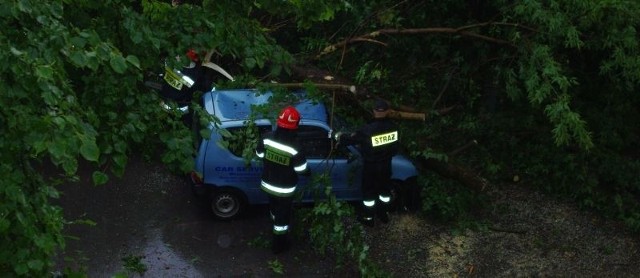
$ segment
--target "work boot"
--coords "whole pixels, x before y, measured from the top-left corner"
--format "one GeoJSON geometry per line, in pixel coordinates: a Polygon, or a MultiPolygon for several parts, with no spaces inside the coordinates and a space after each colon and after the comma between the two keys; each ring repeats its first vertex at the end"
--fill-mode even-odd
{"type": "Polygon", "coordinates": [[[376,211],[374,206],[363,206],[361,212],[360,210],[357,214],[357,220],[362,224],[365,226],[370,227],[374,227],[374,216],[376,211]]]}
{"type": "Polygon", "coordinates": [[[290,242],[289,242],[287,234],[279,234],[273,236],[272,245],[272,250],[273,254],[279,254],[288,251],[290,248],[290,242]]]}
{"type": "Polygon", "coordinates": [[[362,217],[358,217],[358,221],[363,225],[369,227],[374,227],[374,221],[373,217],[364,217],[360,216],[362,217]]]}
{"type": "Polygon", "coordinates": [[[383,204],[379,204],[376,208],[376,215],[379,220],[383,223],[385,223],[385,224],[389,222],[389,214],[388,209],[389,205],[386,203],[381,203],[383,204]]]}

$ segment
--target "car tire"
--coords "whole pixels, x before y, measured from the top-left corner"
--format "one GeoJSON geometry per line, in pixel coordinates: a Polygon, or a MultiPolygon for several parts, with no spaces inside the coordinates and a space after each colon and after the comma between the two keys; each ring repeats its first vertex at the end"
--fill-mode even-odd
{"type": "Polygon", "coordinates": [[[246,206],[246,199],[242,193],[237,190],[226,188],[222,188],[214,190],[211,195],[210,208],[214,218],[221,220],[230,220],[238,217],[244,210],[246,206]]]}

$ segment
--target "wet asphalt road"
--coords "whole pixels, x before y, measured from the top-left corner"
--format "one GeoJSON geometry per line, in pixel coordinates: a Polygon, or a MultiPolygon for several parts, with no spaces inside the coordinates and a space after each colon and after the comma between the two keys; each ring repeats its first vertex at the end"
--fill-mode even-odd
{"type": "Polygon", "coordinates": [[[96,222],[95,227],[82,224],[67,225],[67,248],[59,255],[58,272],[68,266],[77,269],[84,268],[89,277],[112,277],[119,273],[128,273],[130,277],[267,277],[278,276],[274,271],[273,262],[278,261],[286,277],[331,277],[352,275],[335,269],[333,260],[316,255],[301,239],[293,242],[295,249],[284,254],[273,255],[266,245],[270,237],[270,223],[267,210],[264,206],[250,208],[241,219],[226,222],[214,220],[202,204],[198,204],[191,194],[187,179],[171,173],[160,164],[132,158],[123,178],[112,178],[106,185],[94,186],[90,181],[90,171],[85,170],[79,182],[58,187],[63,194],[55,203],[62,207],[67,220],[87,219],[96,222]],[[134,272],[127,272],[123,259],[139,257],[146,270],[141,276],[134,272]]]}

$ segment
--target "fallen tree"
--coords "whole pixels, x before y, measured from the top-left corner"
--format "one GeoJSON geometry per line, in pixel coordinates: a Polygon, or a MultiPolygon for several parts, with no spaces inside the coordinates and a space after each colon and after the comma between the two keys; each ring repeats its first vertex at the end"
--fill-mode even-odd
{"type": "MultiPolygon", "coordinates": [[[[298,83],[279,83],[276,85],[287,87],[302,87],[306,84],[310,83],[319,88],[352,95],[359,105],[361,109],[366,111],[362,102],[378,97],[368,92],[370,91],[364,86],[355,86],[353,81],[349,79],[318,68],[312,65],[297,65],[292,67],[295,78],[307,81],[307,83],[302,82],[298,83]]],[[[482,192],[488,185],[488,181],[472,169],[456,163],[456,161],[452,159],[445,161],[432,158],[427,158],[419,157],[414,159],[418,168],[423,171],[431,171],[445,178],[451,179],[459,182],[466,187],[476,192],[482,192]]],[[[392,107],[391,118],[407,120],[417,120],[426,121],[427,112],[414,112],[419,110],[418,108],[406,106],[395,108],[392,107]]],[[[477,140],[473,140],[468,143],[460,147],[450,151],[444,151],[450,158],[469,148],[478,144],[477,140]]],[[[457,106],[451,106],[436,109],[435,114],[442,116],[454,111],[457,106]]],[[[440,97],[448,87],[448,82],[440,93],[440,97]]],[[[438,103],[436,99],[434,106],[438,103]]]]}

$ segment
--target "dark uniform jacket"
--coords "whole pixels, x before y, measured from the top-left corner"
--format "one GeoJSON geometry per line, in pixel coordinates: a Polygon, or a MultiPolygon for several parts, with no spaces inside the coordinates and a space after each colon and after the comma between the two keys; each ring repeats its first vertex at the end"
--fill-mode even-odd
{"type": "Polygon", "coordinates": [[[298,174],[304,174],[308,173],[306,158],[302,152],[297,140],[295,131],[279,128],[275,132],[267,133],[262,140],[259,140],[256,150],[256,154],[264,160],[264,166],[261,185],[263,190],[270,194],[280,196],[288,196],[292,195],[298,180],[298,174]]]}
{"type": "Polygon", "coordinates": [[[200,91],[204,92],[207,91],[210,84],[206,84],[207,82],[204,77],[204,68],[198,64],[193,67],[185,67],[180,70],[181,73],[191,78],[194,82],[193,86],[189,87],[185,84],[182,84],[180,90],[177,89],[168,84],[166,81],[163,84],[160,95],[165,99],[174,101],[180,105],[186,105],[190,104],[193,97],[194,91],[200,91]]]}
{"type": "Polygon", "coordinates": [[[368,124],[364,126],[353,134],[352,136],[344,135],[340,137],[340,144],[350,145],[359,144],[362,155],[365,162],[375,162],[390,161],[392,157],[398,153],[399,138],[398,134],[398,130],[395,124],[386,118],[379,119],[374,119],[368,124]]]}

